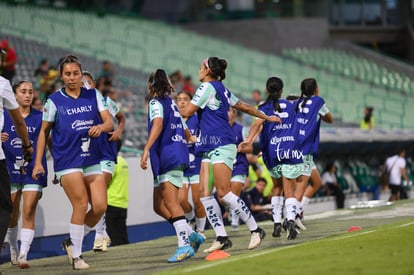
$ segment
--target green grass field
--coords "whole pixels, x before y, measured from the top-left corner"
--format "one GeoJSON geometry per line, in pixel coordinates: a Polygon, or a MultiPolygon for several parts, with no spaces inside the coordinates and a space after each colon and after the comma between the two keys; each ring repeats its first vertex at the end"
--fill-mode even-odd
{"type": "Polygon", "coordinates": [[[414,222],[412,218],[405,221],[348,233],[343,233],[323,239],[293,245],[267,249],[222,260],[204,263],[193,266],[166,271],[161,274],[183,273],[210,274],[337,274],[414,274],[414,222]]]}
{"type": "Polygon", "coordinates": [[[168,264],[165,260],[172,255],[177,245],[175,236],[165,237],[154,240],[109,248],[107,253],[84,252],[84,258],[91,268],[84,271],[73,271],[66,256],[62,256],[31,260],[31,269],[21,270],[7,263],[0,266],[1,275],[12,274],[123,274],[237,274],[301,274],[414,274],[414,199],[397,202],[393,205],[367,209],[348,209],[333,211],[304,216],[307,230],[301,232],[297,239],[288,242],[285,233],[278,240],[271,236],[273,226],[271,222],[264,222],[259,225],[266,230],[267,234],[260,247],[251,251],[247,250],[250,234],[243,224],[238,232],[227,231],[233,243],[233,247],[227,251],[232,255],[226,259],[214,261],[205,261],[206,254],[201,251],[209,246],[214,237],[214,232],[210,230],[206,231],[207,239],[195,256],[182,263],[168,264]],[[351,232],[346,231],[352,226],[360,226],[363,230],[351,232]]]}

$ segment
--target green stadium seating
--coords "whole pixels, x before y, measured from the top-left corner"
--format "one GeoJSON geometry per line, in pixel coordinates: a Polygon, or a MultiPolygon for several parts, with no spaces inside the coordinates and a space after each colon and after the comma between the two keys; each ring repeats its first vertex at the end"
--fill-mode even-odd
{"type": "Polygon", "coordinates": [[[290,58],[315,67],[327,70],[336,74],[342,75],[354,79],[358,79],[362,81],[370,82],[376,85],[383,86],[388,89],[395,91],[399,91],[408,94],[413,94],[414,86],[414,81],[409,78],[409,77],[390,70],[372,61],[350,53],[338,50],[330,49],[304,49],[299,48],[295,49],[287,49],[283,51],[283,55],[290,58]]]}

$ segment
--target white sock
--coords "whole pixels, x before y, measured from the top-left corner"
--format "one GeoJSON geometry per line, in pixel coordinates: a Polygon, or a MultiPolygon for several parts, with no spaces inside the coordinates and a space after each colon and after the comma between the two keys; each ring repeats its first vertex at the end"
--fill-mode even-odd
{"type": "Polygon", "coordinates": [[[26,258],[28,253],[30,249],[31,244],[33,240],[35,231],[31,229],[23,228],[21,230],[20,237],[21,241],[20,252],[20,256],[24,256],[26,258]]]}
{"type": "Polygon", "coordinates": [[[94,229],[85,224],[84,227],[83,233],[84,232],[83,234],[85,234],[82,236],[87,237],[85,236],[93,230],[94,229]]]}
{"type": "Polygon", "coordinates": [[[226,237],[227,235],[224,225],[221,210],[216,199],[212,196],[207,196],[209,197],[205,197],[201,198],[201,202],[202,202],[206,212],[206,216],[214,230],[216,234],[216,236],[221,236],[226,237]]]}
{"type": "Polygon", "coordinates": [[[291,220],[295,220],[296,214],[296,202],[297,202],[296,198],[292,197],[293,198],[287,198],[285,202],[286,212],[286,218],[288,221],[291,220]]]}
{"type": "Polygon", "coordinates": [[[254,231],[258,228],[257,224],[254,218],[249,209],[241,198],[237,196],[234,193],[230,192],[223,197],[223,201],[230,206],[230,209],[233,209],[235,212],[245,224],[246,224],[250,231],[254,231]]]}
{"type": "MultiPolygon", "coordinates": [[[[301,215],[299,214],[301,213],[303,208],[301,206],[301,202],[299,202],[295,197],[296,201],[295,204],[296,208],[295,206],[296,210],[296,215],[297,215],[301,215]]],[[[295,220],[296,218],[296,217],[295,215],[295,220]]]]}
{"type": "MultiPolygon", "coordinates": [[[[95,230],[96,232],[95,236],[95,240],[99,238],[104,238],[105,236],[105,214],[104,214],[95,226],[95,230]]],[[[86,230],[85,231],[86,233],[86,230]]]]}
{"type": "Polygon", "coordinates": [[[306,206],[310,203],[310,198],[309,198],[305,196],[304,195],[301,201],[301,205],[302,211],[304,210],[306,206]]]}
{"type": "Polygon", "coordinates": [[[187,228],[188,230],[188,225],[185,219],[184,218],[174,222],[173,225],[175,229],[178,241],[178,245],[179,247],[183,246],[187,246],[191,244],[190,243],[188,237],[187,228]]]}
{"type": "Polygon", "coordinates": [[[10,252],[14,251],[17,255],[18,249],[17,239],[18,233],[18,226],[14,226],[16,227],[8,228],[7,233],[7,237],[10,247],[10,252]]]}
{"type": "Polygon", "coordinates": [[[282,221],[283,203],[284,197],[282,196],[273,196],[271,199],[272,210],[272,214],[274,222],[275,223],[281,223],[282,221]]]}
{"type": "Polygon", "coordinates": [[[235,210],[231,209],[231,225],[236,226],[240,225],[239,224],[239,217],[236,213],[235,210]]]}
{"type": "Polygon", "coordinates": [[[70,223],[70,237],[73,245],[72,248],[72,257],[75,258],[79,257],[82,253],[82,246],[84,234],[84,225],[79,225],[70,223]]]}
{"type": "Polygon", "coordinates": [[[195,214],[193,208],[190,212],[186,213],[185,214],[186,219],[189,221],[193,220],[195,218],[195,214]]]}
{"type": "Polygon", "coordinates": [[[196,227],[197,231],[204,232],[205,228],[206,221],[206,217],[200,218],[196,217],[195,220],[196,218],[196,227]]]}

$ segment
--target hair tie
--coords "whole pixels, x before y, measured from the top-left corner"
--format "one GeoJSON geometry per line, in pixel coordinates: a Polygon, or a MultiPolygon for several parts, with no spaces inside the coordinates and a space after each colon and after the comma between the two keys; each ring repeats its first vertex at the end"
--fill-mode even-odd
{"type": "Polygon", "coordinates": [[[209,58],[207,58],[203,60],[203,64],[207,67],[206,68],[210,69],[208,63],[209,58]]]}

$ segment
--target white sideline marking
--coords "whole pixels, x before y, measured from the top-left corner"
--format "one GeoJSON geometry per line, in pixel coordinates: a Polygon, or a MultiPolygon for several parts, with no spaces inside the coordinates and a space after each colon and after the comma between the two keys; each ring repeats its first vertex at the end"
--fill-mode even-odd
{"type": "Polygon", "coordinates": [[[367,234],[372,233],[378,231],[376,230],[371,230],[373,231],[368,231],[355,234],[342,236],[337,238],[332,239],[334,240],[338,240],[350,238],[358,236],[367,234]]]}
{"type": "Polygon", "coordinates": [[[411,222],[409,223],[397,226],[399,228],[400,227],[404,227],[409,226],[414,224],[414,222],[411,222]]]}

